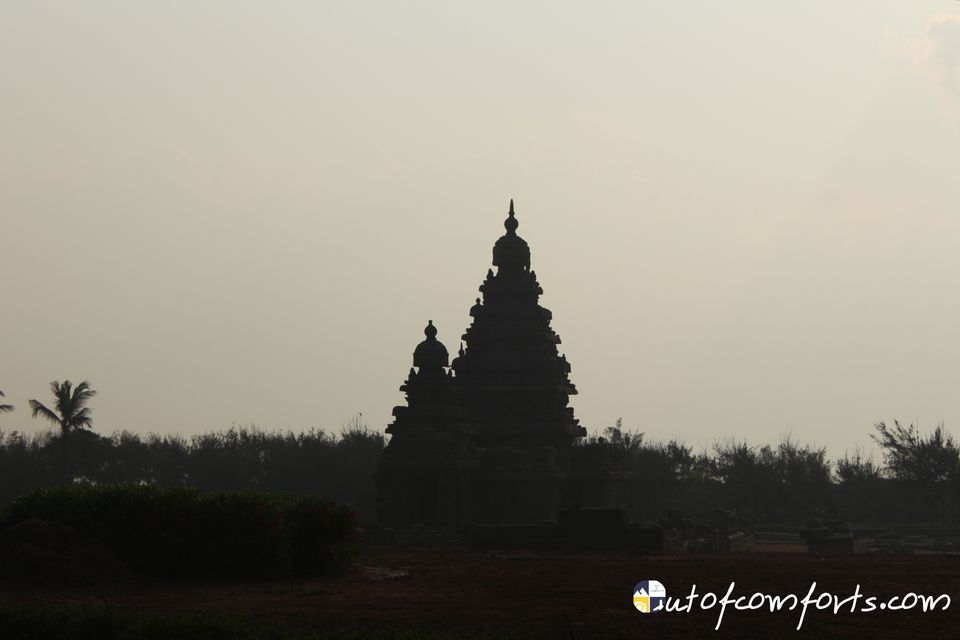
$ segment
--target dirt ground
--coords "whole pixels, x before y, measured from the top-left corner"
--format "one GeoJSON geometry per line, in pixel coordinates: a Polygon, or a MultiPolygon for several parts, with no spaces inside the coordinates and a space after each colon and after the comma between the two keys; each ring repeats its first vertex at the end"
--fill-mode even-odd
{"type": "Polygon", "coordinates": [[[955,638],[960,637],[960,555],[821,555],[781,551],[771,546],[764,552],[701,554],[682,553],[656,554],[485,552],[456,549],[376,549],[366,551],[355,567],[343,578],[292,583],[280,581],[220,584],[141,585],[117,589],[75,591],[4,589],[0,599],[43,600],[101,605],[106,601],[117,607],[160,612],[214,610],[311,629],[354,629],[416,627],[453,632],[506,632],[509,637],[575,638],[955,638]],[[863,597],[878,596],[876,603],[911,592],[927,595],[949,594],[953,602],[948,610],[932,612],[876,610],[871,613],[808,609],[801,632],[795,631],[801,611],[737,611],[729,605],[718,632],[714,632],[720,605],[708,611],[640,613],[632,606],[633,586],[642,579],[660,580],[671,597],[685,598],[694,584],[699,595],[709,591],[723,597],[732,581],[736,583],[732,596],[807,594],[812,581],[817,583],[815,596],[828,592],[846,599],[859,583],[863,597]]]}

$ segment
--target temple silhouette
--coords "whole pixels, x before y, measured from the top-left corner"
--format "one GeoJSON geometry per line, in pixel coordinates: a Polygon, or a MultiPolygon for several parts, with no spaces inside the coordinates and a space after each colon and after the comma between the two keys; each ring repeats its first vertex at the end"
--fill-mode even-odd
{"type": "Polygon", "coordinates": [[[613,475],[597,464],[577,464],[572,445],[586,434],[567,403],[577,391],[569,378],[571,366],[557,348],[561,341],[551,327],[552,312],[538,304],[542,290],[531,267],[530,247],[517,233],[518,223],[511,199],[504,233],[493,246],[493,265],[479,289],[482,295],[469,311],[473,322],[463,335],[458,355],[452,361],[431,320],[425,328],[425,339],[414,349],[413,366],[401,389],[406,395],[406,405],[393,408],[394,421],[385,429],[391,438],[377,472],[379,522],[396,528],[419,524],[445,530],[468,524],[530,523],[554,520],[563,506],[609,502],[613,475]]]}

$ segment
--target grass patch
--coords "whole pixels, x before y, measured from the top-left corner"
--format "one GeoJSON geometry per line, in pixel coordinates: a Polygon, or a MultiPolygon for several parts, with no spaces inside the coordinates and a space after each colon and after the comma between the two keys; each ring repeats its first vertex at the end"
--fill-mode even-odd
{"type": "Polygon", "coordinates": [[[114,612],[102,607],[72,607],[34,604],[28,605],[0,604],[0,637],[4,640],[496,640],[510,638],[506,635],[471,634],[463,635],[417,628],[389,629],[358,628],[345,630],[311,631],[297,630],[273,623],[267,624],[236,616],[209,613],[162,615],[141,613],[137,614],[114,612]]]}

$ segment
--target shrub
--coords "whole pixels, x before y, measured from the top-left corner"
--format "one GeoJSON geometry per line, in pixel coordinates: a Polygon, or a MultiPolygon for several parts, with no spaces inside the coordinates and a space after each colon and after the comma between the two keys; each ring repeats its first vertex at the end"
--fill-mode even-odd
{"type": "Polygon", "coordinates": [[[297,498],[290,504],[285,517],[288,538],[291,546],[293,572],[297,575],[335,575],[345,571],[359,552],[360,544],[360,529],[356,514],[347,508],[330,500],[309,496],[297,498]]]}
{"type": "Polygon", "coordinates": [[[167,578],[239,578],[297,574],[301,576],[332,575],[346,570],[358,551],[359,525],[351,511],[326,499],[248,492],[205,494],[189,488],[163,489],[148,485],[122,485],[43,488],[16,500],[0,513],[0,530],[31,518],[65,524],[86,537],[104,544],[133,570],[148,576],[167,578]]]}

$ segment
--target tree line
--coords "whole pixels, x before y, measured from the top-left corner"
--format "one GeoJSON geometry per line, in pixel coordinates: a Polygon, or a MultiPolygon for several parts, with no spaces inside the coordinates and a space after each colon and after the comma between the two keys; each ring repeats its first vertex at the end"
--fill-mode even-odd
{"type": "MultiPolygon", "coordinates": [[[[236,427],[186,438],[178,435],[149,434],[144,436],[122,430],[106,437],[93,433],[92,410],[88,404],[97,393],[87,380],[75,386],[68,380],[49,384],[54,401],[48,406],[36,399],[29,400],[32,417],[46,419],[55,430],[30,436],[14,431],[6,433],[0,430],[0,506],[37,488],[62,484],[95,484],[140,483],[163,487],[192,486],[204,491],[255,490],[269,492],[324,495],[352,507],[365,520],[375,519],[375,496],[372,478],[385,445],[384,437],[363,425],[357,415],[338,435],[314,428],[297,434],[290,432],[267,432],[254,427],[236,427]]],[[[12,405],[1,405],[3,413],[13,411],[12,405]]]]}
{"type": "Polygon", "coordinates": [[[705,517],[714,508],[731,509],[764,522],[802,522],[822,507],[832,505],[857,525],[909,524],[935,526],[960,525],[960,450],[951,435],[941,425],[925,436],[916,425],[876,423],[870,436],[881,452],[882,461],[878,463],[858,449],[835,460],[828,459],[826,448],[801,444],[786,436],[776,445],[752,445],[742,440],[717,441],[709,449],[698,452],[676,439],[665,443],[646,441],[642,432],[624,430],[620,421],[601,435],[590,437],[578,447],[583,457],[595,457],[598,451],[625,470],[620,501],[634,520],[644,520],[674,509],[705,517]]]}
{"type": "MultiPolygon", "coordinates": [[[[680,510],[692,516],[709,515],[715,508],[730,509],[766,522],[799,523],[829,502],[857,524],[891,524],[960,525],[960,448],[941,425],[924,435],[915,425],[877,423],[871,436],[882,454],[880,463],[858,451],[830,461],[825,448],[803,445],[786,436],[777,444],[754,445],[738,440],[720,441],[699,453],[680,441],[652,442],[639,431],[625,429],[619,419],[615,425],[576,444],[571,455],[571,470],[604,469],[604,490],[591,494],[578,486],[570,487],[568,503],[596,506],[615,504],[624,507],[633,521],[656,520],[671,510],[680,510]]],[[[376,520],[376,470],[386,443],[384,435],[365,426],[357,416],[339,435],[315,428],[301,433],[265,431],[254,427],[237,427],[188,437],[156,434],[142,435],[121,431],[105,437],[93,433],[89,402],[96,393],[86,381],[74,387],[69,381],[51,383],[54,402],[50,407],[31,399],[32,416],[48,420],[56,430],[31,436],[18,432],[0,433],[0,506],[38,487],[60,484],[136,482],[164,487],[191,486],[208,491],[250,490],[323,494],[352,507],[364,521],[376,520]]],[[[0,413],[12,410],[10,405],[0,404],[0,413]]],[[[570,482],[577,483],[580,476],[572,472],[570,482]]]]}

